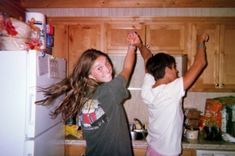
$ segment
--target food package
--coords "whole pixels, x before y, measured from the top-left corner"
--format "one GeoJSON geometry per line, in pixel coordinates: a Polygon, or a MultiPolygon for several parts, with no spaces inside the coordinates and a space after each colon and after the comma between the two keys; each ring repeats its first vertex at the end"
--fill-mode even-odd
{"type": "Polygon", "coordinates": [[[31,34],[31,28],[25,23],[14,18],[11,18],[12,25],[14,26],[17,33],[18,34],[14,37],[21,38],[29,38],[31,34]]]}
{"type": "Polygon", "coordinates": [[[0,50],[10,50],[8,51],[17,50],[26,50],[28,46],[26,45],[27,39],[23,38],[8,37],[4,36],[0,36],[0,50]]]}
{"type": "Polygon", "coordinates": [[[27,41],[29,40],[31,33],[31,28],[25,23],[21,21],[14,18],[6,17],[5,18],[2,14],[0,22],[1,26],[0,41],[0,50],[27,50],[28,48],[27,41]]]}
{"type": "Polygon", "coordinates": [[[46,49],[46,19],[45,15],[41,14],[43,13],[35,12],[26,12],[26,20],[25,22],[29,25],[32,30],[31,37],[31,39],[35,40],[39,40],[38,41],[40,45],[39,44],[39,49],[46,49]]]}
{"type": "Polygon", "coordinates": [[[221,102],[219,100],[211,99],[207,99],[206,102],[205,109],[207,112],[211,112],[216,113],[222,110],[223,106],[221,102]]]}
{"type": "Polygon", "coordinates": [[[76,125],[65,125],[64,128],[66,137],[67,136],[72,136],[78,139],[82,139],[83,137],[82,131],[78,129],[80,128],[76,125]]]}
{"type": "Polygon", "coordinates": [[[4,18],[2,22],[3,26],[3,30],[1,32],[1,36],[13,37],[20,38],[29,38],[31,34],[31,28],[25,23],[21,21],[14,18],[11,18],[7,17],[9,18],[4,18]]]}
{"type": "Polygon", "coordinates": [[[208,99],[206,100],[204,116],[201,116],[199,123],[199,126],[202,128],[206,126],[210,127],[214,127],[221,128],[222,126],[222,115],[223,105],[219,100],[215,99],[208,99]]]}

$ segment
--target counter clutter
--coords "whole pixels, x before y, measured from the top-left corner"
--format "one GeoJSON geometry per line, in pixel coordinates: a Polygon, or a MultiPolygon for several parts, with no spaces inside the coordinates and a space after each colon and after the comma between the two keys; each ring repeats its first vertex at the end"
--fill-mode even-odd
{"type": "MultiPolygon", "coordinates": [[[[197,149],[204,150],[224,150],[235,151],[235,144],[223,141],[208,141],[201,139],[200,139],[193,141],[188,141],[188,140],[184,138],[183,141],[183,149],[192,149],[199,150],[197,149]]],[[[76,145],[81,145],[85,146],[86,144],[85,140],[79,139],[75,139],[77,138],[69,136],[65,138],[65,144],[76,145]]],[[[144,148],[144,150],[147,146],[147,142],[144,140],[135,140],[133,141],[132,141],[134,149],[135,148],[144,148]]]]}
{"type": "MultiPolygon", "coordinates": [[[[183,137],[182,145],[183,151],[181,156],[196,156],[213,155],[234,156],[235,154],[234,132],[235,132],[234,126],[234,121],[229,119],[233,116],[233,112],[230,108],[234,109],[235,105],[235,97],[222,97],[224,98],[207,99],[205,107],[205,112],[202,116],[201,112],[195,109],[191,109],[185,110],[185,114],[186,120],[185,125],[186,130],[183,137]],[[225,139],[224,136],[226,134],[232,137],[233,141],[225,139]],[[222,114],[226,108],[226,115],[222,114]],[[220,131],[214,131],[218,129],[220,131]]],[[[75,151],[79,151],[80,153],[84,153],[86,144],[85,140],[83,140],[81,130],[78,126],[72,124],[77,122],[72,122],[65,126],[65,135],[66,133],[65,141],[65,145],[68,154],[65,156],[74,156],[70,153],[78,153],[75,151]]],[[[146,133],[147,130],[140,120],[135,118],[134,122],[130,123],[130,129],[132,138],[132,142],[135,156],[141,156],[145,155],[147,144],[145,137],[142,137],[138,139],[135,136],[133,132],[140,132],[141,137],[145,129],[146,133]]]]}

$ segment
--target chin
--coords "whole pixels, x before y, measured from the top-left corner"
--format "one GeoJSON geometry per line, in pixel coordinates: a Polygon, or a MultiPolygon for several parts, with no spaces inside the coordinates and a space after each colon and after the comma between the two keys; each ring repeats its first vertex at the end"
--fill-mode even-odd
{"type": "Polygon", "coordinates": [[[105,83],[109,82],[113,79],[112,78],[113,77],[108,78],[100,80],[100,82],[105,83]]]}
{"type": "Polygon", "coordinates": [[[105,82],[110,82],[112,80],[112,76],[111,78],[106,80],[105,82]]]}

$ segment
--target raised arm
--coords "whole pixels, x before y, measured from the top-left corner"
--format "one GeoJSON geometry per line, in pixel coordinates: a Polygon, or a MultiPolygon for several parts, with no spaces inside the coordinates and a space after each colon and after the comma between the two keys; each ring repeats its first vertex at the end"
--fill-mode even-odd
{"type": "Polygon", "coordinates": [[[136,60],[136,43],[137,45],[140,41],[137,34],[134,32],[130,32],[127,37],[128,45],[129,43],[127,53],[123,64],[123,68],[120,74],[121,75],[127,80],[129,80],[131,74],[133,70],[134,64],[136,60]]]}
{"type": "Polygon", "coordinates": [[[197,37],[197,51],[195,56],[194,61],[192,65],[189,69],[185,74],[183,77],[184,89],[187,90],[193,83],[196,79],[201,73],[206,66],[207,62],[206,55],[206,51],[205,42],[209,41],[208,40],[208,34],[204,33],[205,34],[199,35],[197,37]]]}
{"type": "Polygon", "coordinates": [[[152,54],[150,50],[144,45],[143,44],[141,39],[139,35],[138,36],[140,41],[138,45],[137,43],[137,46],[140,52],[142,57],[143,57],[144,61],[145,66],[147,61],[151,56],[152,58],[152,54]]]}

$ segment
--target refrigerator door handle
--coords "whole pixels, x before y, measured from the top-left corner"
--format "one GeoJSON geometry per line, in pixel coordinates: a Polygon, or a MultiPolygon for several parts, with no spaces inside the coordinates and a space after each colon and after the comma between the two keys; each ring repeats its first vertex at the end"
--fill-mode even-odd
{"type": "Polygon", "coordinates": [[[26,135],[27,138],[34,138],[35,136],[35,121],[34,123],[35,119],[35,102],[36,98],[34,93],[30,93],[29,96],[29,101],[28,105],[26,109],[26,135]]]}
{"type": "Polygon", "coordinates": [[[28,140],[25,142],[24,151],[24,156],[33,156],[34,154],[34,144],[33,140],[28,140]]]}

